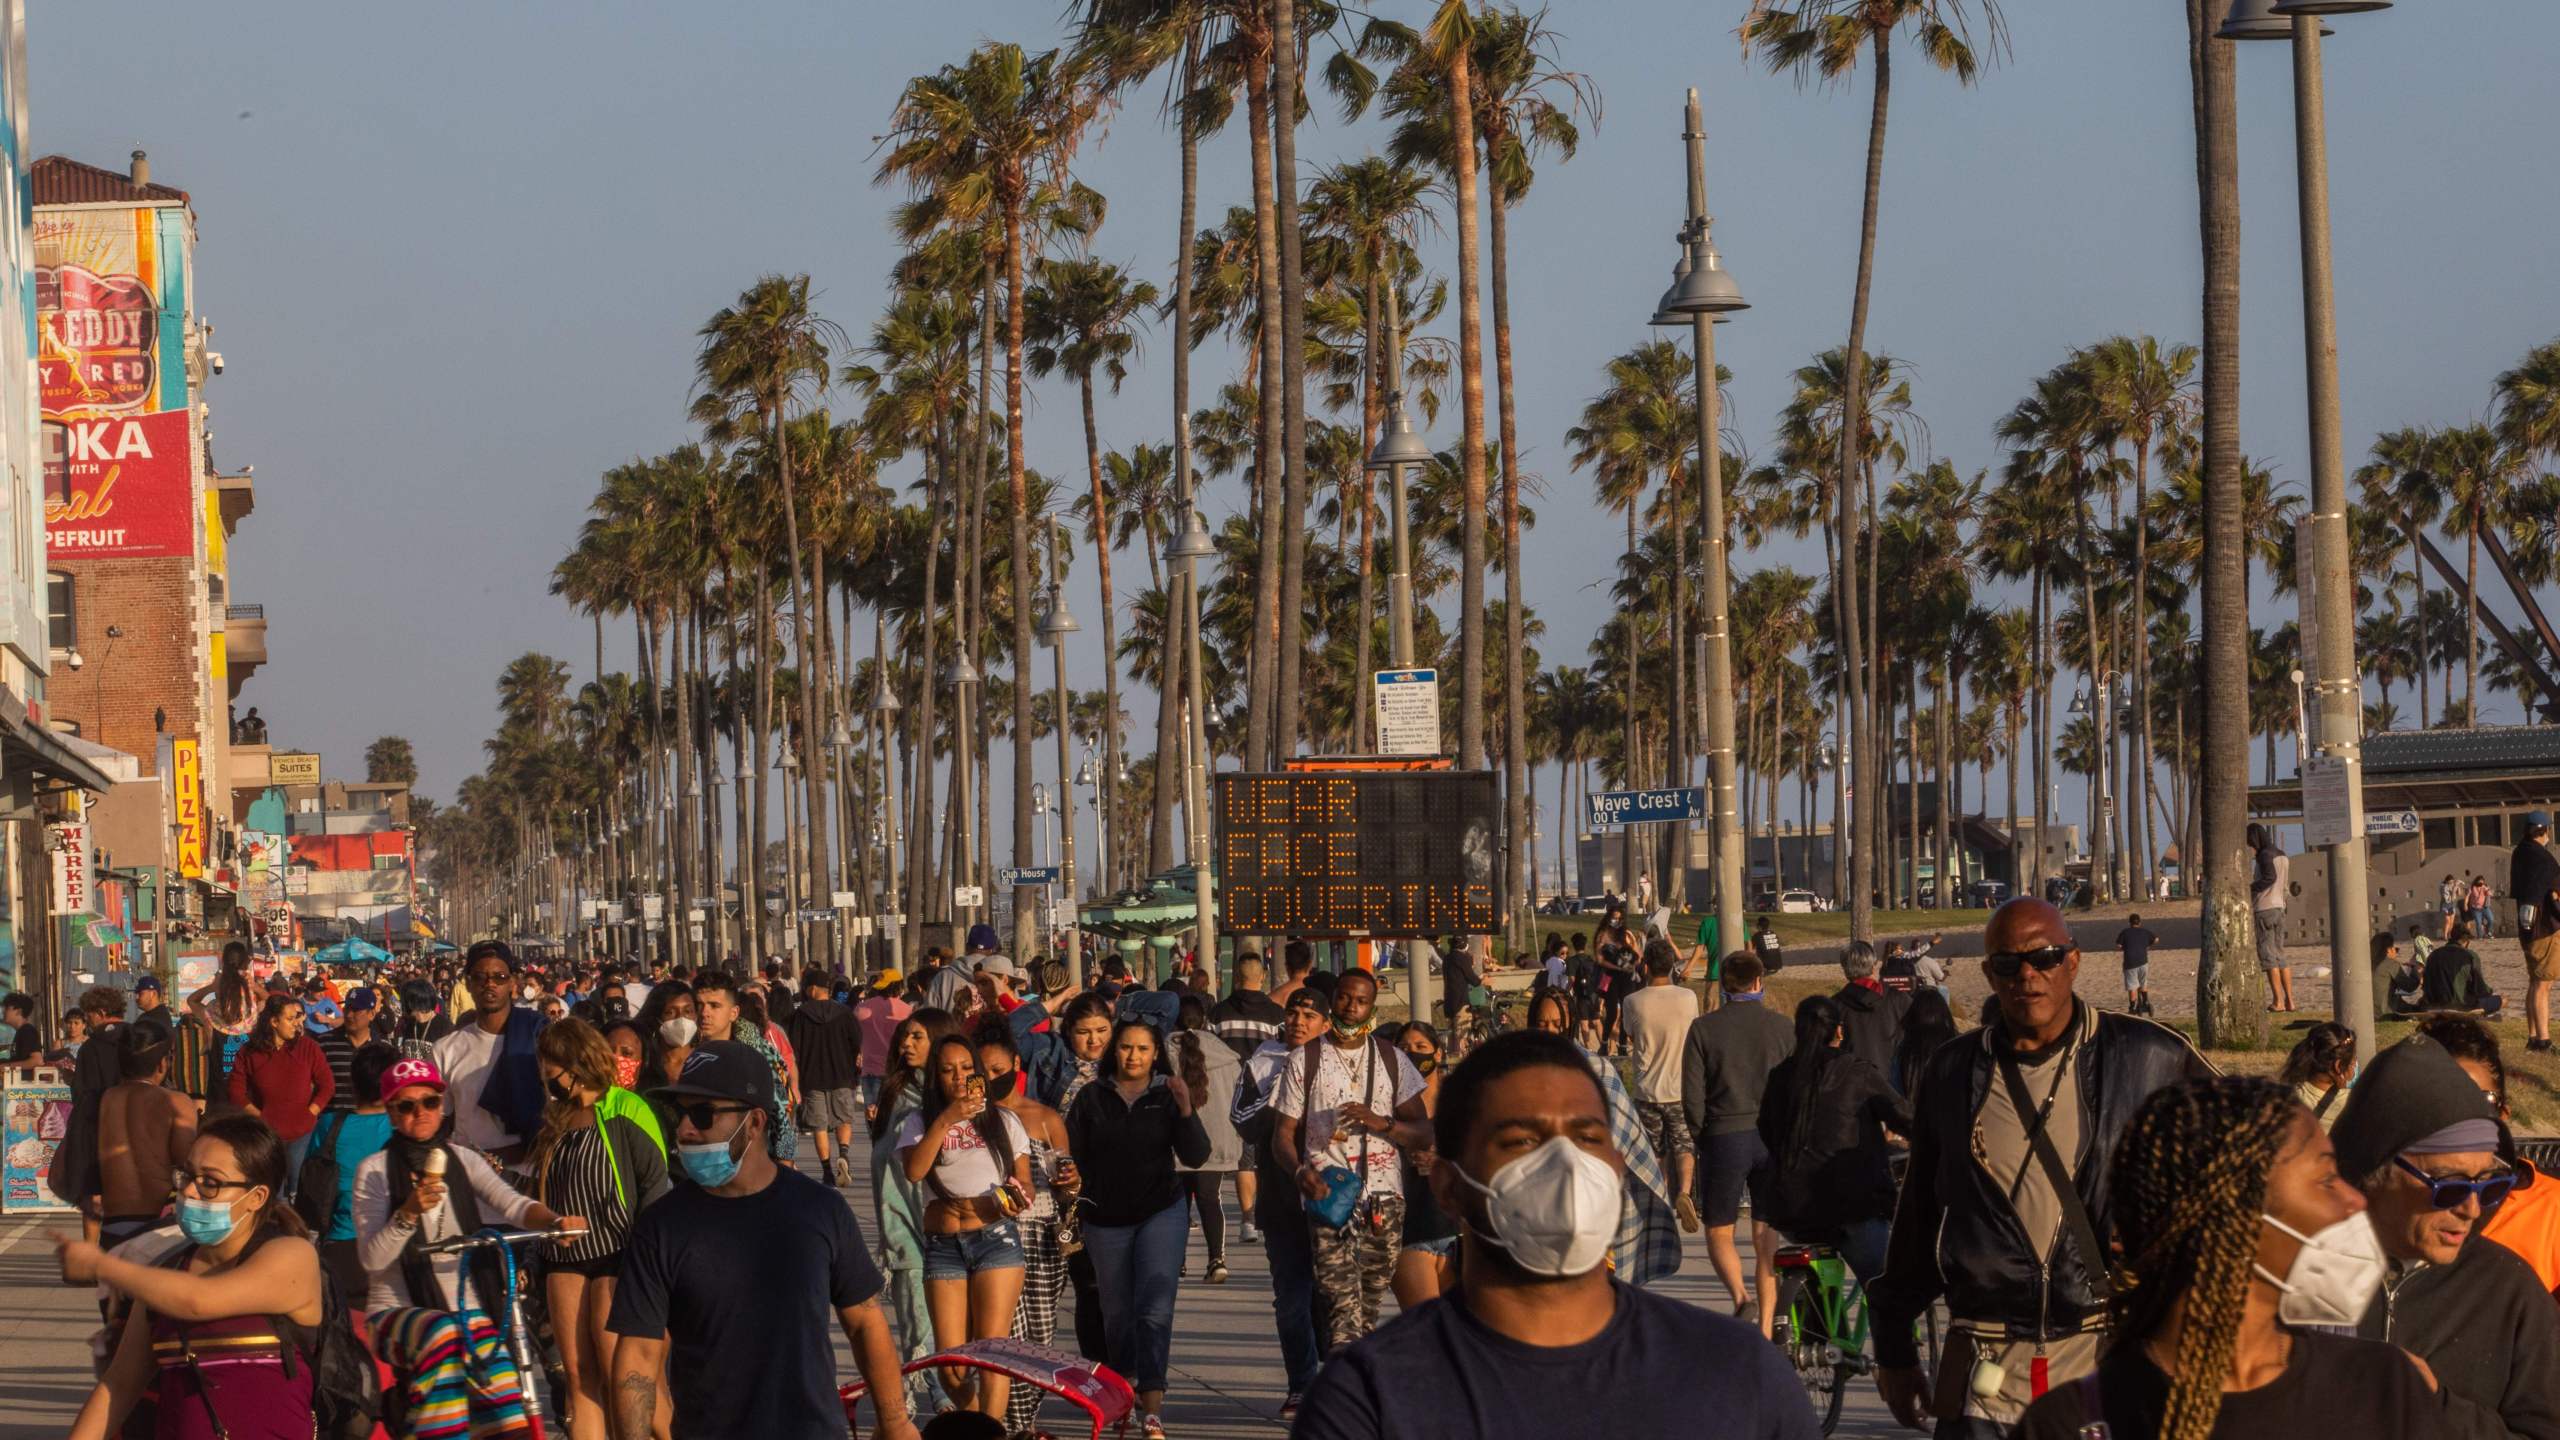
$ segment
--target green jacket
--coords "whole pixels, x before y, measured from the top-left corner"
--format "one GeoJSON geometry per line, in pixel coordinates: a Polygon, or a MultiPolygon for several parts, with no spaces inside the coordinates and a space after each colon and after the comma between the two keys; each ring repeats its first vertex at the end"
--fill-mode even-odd
{"type": "Polygon", "coordinates": [[[665,1140],[660,1121],[653,1107],[639,1095],[618,1086],[609,1088],[595,1105],[597,1123],[606,1140],[606,1149],[618,1200],[633,1214],[662,1196],[669,1187],[665,1140]],[[634,1181],[640,1197],[636,1204],[631,1197],[634,1181]]]}

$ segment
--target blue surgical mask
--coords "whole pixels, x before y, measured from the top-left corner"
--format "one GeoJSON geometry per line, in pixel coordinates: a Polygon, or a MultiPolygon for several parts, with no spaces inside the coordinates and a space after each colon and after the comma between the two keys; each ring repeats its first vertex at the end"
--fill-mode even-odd
{"type": "MultiPolygon", "coordinates": [[[[688,1177],[705,1189],[714,1189],[728,1182],[738,1172],[739,1160],[732,1148],[738,1136],[734,1134],[729,1140],[679,1144],[677,1148],[681,1166],[688,1177]]],[[[742,1115],[738,1133],[744,1133],[746,1126],[742,1115]]]]}
{"type": "Polygon", "coordinates": [[[232,1208],[228,1203],[180,1197],[178,1208],[178,1223],[186,1239],[199,1246],[217,1245],[229,1237],[236,1226],[232,1208]]]}

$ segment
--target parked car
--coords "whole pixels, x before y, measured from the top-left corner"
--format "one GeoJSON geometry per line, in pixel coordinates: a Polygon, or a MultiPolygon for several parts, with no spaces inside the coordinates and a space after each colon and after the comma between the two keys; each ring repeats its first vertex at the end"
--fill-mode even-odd
{"type": "Polygon", "coordinates": [[[1809,890],[1788,890],[1779,893],[1774,909],[1780,914],[1814,914],[1817,907],[1816,896],[1809,890]]]}
{"type": "Polygon", "coordinates": [[[2005,882],[1991,881],[1977,881],[1967,888],[1964,903],[1973,908],[1995,909],[2010,898],[2010,888],[2005,882]]]}

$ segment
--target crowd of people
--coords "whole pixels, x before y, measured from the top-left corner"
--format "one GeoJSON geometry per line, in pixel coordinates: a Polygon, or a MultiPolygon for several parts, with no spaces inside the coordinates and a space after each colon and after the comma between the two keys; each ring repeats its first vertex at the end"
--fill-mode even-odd
{"type": "MultiPolygon", "coordinates": [[[[1184,1284],[1230,1284],[1237,1245],[1261,1251],[1289,1423],[1315,1440],[1532,1434],[1602,1418],[1628,1433],[1807,1438],[1819,1429],[1780,1329],[1778,1268],[1793,1246],[1836,1251],[1866,1290],[1876,1390],[1898,1423],[1947,1437],[2241,1437],[2284,1419],[2338,1435],[2560,1438],[2560,1190],[2517,1155],[2497,1034],[2477,1005],[2431,1007],[2367,1064],[2344,1026],[2312,1026],[2276,1079],[2225,1077],[2147,1009],[2148,930],[2125,926],[2126,1010],[2082,998],[2080,946],[2051,904],[2022,898],[1993,913],[1982,938],[1990,1002],[1972,1029],[1957,1018],[1938,944],[1842,948],[1839,985],[1772,1005],[1767,948],[1686,946],[1611,914],[1544,957],[1516,1031],[1381,1023],[1375,974],[1321,967],[1305,942],[1237,952],[1222,985],[1185,955],[1152,983],[1109,954],[1086,971],[1005,953],[987,926],[904,972],[520,961],[502,942],[360,976],[266,974],[244,946],[174,1008],[147,982],[83,995],[72,1121],[51,1182],[89,1221],[60,1251],[64,1277],[102,1293],[101,1377],[74,1435],[308,1436],[364,1403],[331,1347],[532,1292],[557,1347],[556,1414],[576,1440],[841,1434],[834,1337],[850,1344],[877,1434],[961,1439],[1031,1434],[1044,1393],[988,1367],[919,1361],[999,1338],[1077,1352],[1127,1380],[1136,1434],[1163,1436],[1184,1284]],[[1649,1287],[1680,1268],[1682,1231],[1700,1234],[1731,1315],[1673,1302],[1649,1287]],[[534,1233],[518,1250],[453,1245],[491,1225],[534,1233]],[[1932,1373],[1918,1341],[1935,1314],[1948,1341],[1932,1373]]],[[[492,1388],[475,1382],[376,1402],[396,1433],[456,1433],[492,1388]]],[[[2526,936],[2560,929],[2551,887],[2526,936]]],[[[2375,937],[2377,975],[2402,963],[2389,935],[2375,937]]],[[[2458,914],[2422,970],[2462,940],[2458,914]]]]}

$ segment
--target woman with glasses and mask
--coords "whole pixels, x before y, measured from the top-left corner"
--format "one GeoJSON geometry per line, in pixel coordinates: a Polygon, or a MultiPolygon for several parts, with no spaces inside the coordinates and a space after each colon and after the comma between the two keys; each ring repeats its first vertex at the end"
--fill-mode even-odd
{"type": "Polygon", "coordinates": [[[528,1159],[536,1193],[547,1209],[588,1217],[586,1231],[544,1245],[544,1287],[569,1386],[569,1429],[573,1440],[608,1440],[606,1388],[612,1341],[606,1328],[615,1281],[633,1222],[641,1209],[663,1196],[669,1185],[663,1130],[652,1106],[618,1084],[614,1052],[594,1027],[573,1018],[552,1025],[539,1037],[538,1056],[549,1103],[528,1159]]]}
{"type": "MultiPolygon", "coordinates": [[[[358,1260],[368,1275],[367,1310],[416,1305],[448,1310],[463,1309],[462,1262],[458,1255],[427,1255],[422,1245],[467,1234],[491,1224],[537,1228],[586,1229],[585,1220],[561,1215],[508,1185],[480,1152],[450,1141],[450,1118],[445,1079],[432,1061],[405,1059],[384,1074],[380,1091],[393,1123],[386,1149],[359,1164],[354,1189],[358,1260]]],[[[501,1293],[496,1256],[483,1250],[473,1264],[489,1268],[474,1276],[475,1294],[491,1305],[501,1293]]]]}
{"type": "Polygon", "coordinates": [[[2151,1096],[2116,1151],[2109,1176],[2115,1232],[2127,1274],[2121,1317],[2093,1376],[2055,1387],[2026,1410],[2020,1440],[2073,1440],[2100,1431],[2114,1440],[2232,1440],[2276,1434],[2307,1434],[2351,1440],[2447,1435],[2444,1413],[2427,1373],[2399,1348],[2323,1329],[2351,1324],[2379,1292],[2387,1267],[2357,1188],[2342,1174],[2327,1134],[2281,1083],[2235,1077],[2184,1083],[2151,1096]]]}
{"type": "Polygon", "coordinates": [[[156,1434],[164,1440],[305,1440],[314,1430],[312,1354],[327,1300],[319,1256],[284,1197],[285,1148],[268,1125],[252,1116],[234,1114],[210,1121],[199,1132],[175,1181],[178,1222],[189,1244],[172,1259],[147,1266],[107,1255],[94,1244],[68,1236],[57,1242],[64,1278],[75,1283],[102,1282],[135,1302],[108,1364],[70,1429],[74,1440],[103,1440],[123,1433],[127,1419],[146,1393],[156,1393],[156,1434]]]}

